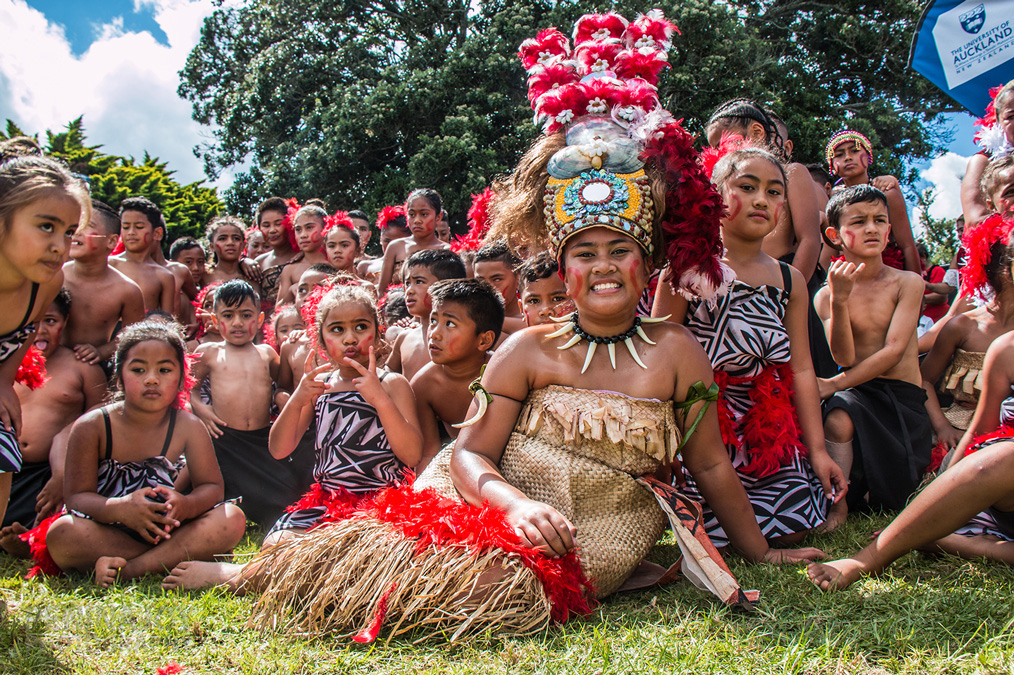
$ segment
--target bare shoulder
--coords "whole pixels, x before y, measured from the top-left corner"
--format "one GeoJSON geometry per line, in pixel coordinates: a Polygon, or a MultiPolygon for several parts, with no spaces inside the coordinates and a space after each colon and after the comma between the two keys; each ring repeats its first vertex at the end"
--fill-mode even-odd
{"type": "Polygon", "coordinates": [[[407,378],[400,373],[387,371],[381,383],[389,393],[411,391],[412,389],[407,378]]]}
{"type": "Polygon", "coordinates": [[[83,414],[73,423],[73,431],[76,433],[98,433],[99,429],[104,429],[103,415],[101,414],[104,407],[94,409],[83,414]]]}
{"type": "Polygon", "coordinates": [[[187,410],[181,408],[177,410],[176,429],[183,433],[188,441],[192,438],[202,438],[208,436],[207,428],[201,420],[195,415],[187,410]]]}
{"type": "Polygon", "coordinates": [[[254,344],[255,349],[256,349],[260,356],[264,357],[270,360],[278,357],[278,353],[271,346],[264,344],[254,344]]]}
{"type": "Polygon", "coordinates": [[[894,276],[902,290],[907,291],[917,291],[922,294],[925,284],[921,276],[913,272],[893,268],[885,266],[885,270],[890,270],[889,274],[894,276]]]}

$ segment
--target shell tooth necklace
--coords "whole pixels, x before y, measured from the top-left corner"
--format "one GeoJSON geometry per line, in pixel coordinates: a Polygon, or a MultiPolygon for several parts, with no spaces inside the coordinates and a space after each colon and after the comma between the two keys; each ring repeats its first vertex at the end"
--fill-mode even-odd
{"type": "Polygon", "coordinates": [[[575,333],[563,345],[558,347],[559,350],[569,349],[583,340],[588,342],[587,352],[581,372],[583,375],[589,366],[599,344],[606,344],[612,369],[616,370],[615,344],[623,342],[635,363],[643,369],[648,367],[640,360],[633,343],[632,338],[636,335],[647,344],[652,345],[657,344],[648,338],[640,325],[666,321],[671,315],[665,317],[655,318],[636,316],[632,327],[624,333],[607,337],[593,336],[585,332],[580,326],[578,320],[578,311],[573,312],[560,318],[552,317],[553,321],[563,323],[560,328],[545,337],[550,338],[555,338],[564,336],[571,332],[575,333]]]}

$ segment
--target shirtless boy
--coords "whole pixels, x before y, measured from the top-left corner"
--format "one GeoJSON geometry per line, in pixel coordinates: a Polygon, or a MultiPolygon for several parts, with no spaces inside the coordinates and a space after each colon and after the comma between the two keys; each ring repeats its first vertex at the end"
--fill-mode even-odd
{"type": "Polygon", "coordinates": [[[420,320],[420,325],[404,331],[396,338],[386,365],[392,372],[400,372],[409,380],[430,361],[428,346],[429,319],[432,307],[428,290],[431,285],[441,280],[466,278],[464,266],[457,254],[445,249],[425,249],[412,254],[405,263],[405,300],[409,313],[420,320]]]}
{"type": "Polygon", "coordinates": [[[63,343],[71,347],[78,359],[91,365],[109,361],[115,350],[114,332],[119,322],[122,328],[143,319],[145,312],[144,300],[138,284],[110,265],[108,256],[115,246],[120,228],[120,217],[104,203],[93,200],[91,221],[73,235],[69,254],[70,260],[63,265],[64,279],[63,285],[74,299],[63,336],[63,343]]]}
{"type": "Polygon", "coordinates": [[[559,263],[551,253],[544,251],[529,259],[517,270],[519,293],[519,304],[527,327],[551,323],[553,318],[573,311],[574,307],[562,278],[559,274],[559,263]]]}
{"type": "Polygon", "coordinates": [[[488,281],[500,294],[503,300],[505,315],[502,331],[506,334],[511,334],[526,327],[525,321],[517,301],[518,295],[518,279],[515,269],[522,263],[512,252],[504,240],[483,245],[476,253],[473,263],[474,278],[488,281]]]}
{"type": "Polygon", "coordinates": [[[140,287],[143,297],[145,310],[158,309],[175,314],[176,302],[176,280],[172,272],[152,260],[151,251],[153,245],[160,245],[165,233],[165,224],[160,209],[145,197],[131,197],[122,202],[120,212],[121,236],[125,251],[109,258],[110,264],[132,280],[140,287]]]}
{"type": "MultiPolygon", "coordinates": [[[[194,287],[199,290],[205,285],[206,259],[205,251],[198,241],[191,237],[183,237],[174,241],[170,249],[170,258],[172,262],[182,264],[187,270],[194,287]]],[[[196,334],[198,323],[197,316],[193,304],[182,291],[179,297],[179,320],[186,328],[186,333],[189,338],[196,334]]]]}
{"type": "Polygon", "coordinates": [[[24,463],[21,470],[14,475],[9,505],[0,532],[0,545],[10,553],[26,557],[30,555],[27,545],[16,537],[61,507],[63,503],[63,461],[66,451],[67,433],[60,434],[88,409],[100,403],[106,392],[106,378],[101,368],[79,359],[71,349],[61,345],[61,337],[71,310],[71,297],[65,288],[61,290],[38,324],[33,344],[46,358],[47,382],[34,391],[20,384],[14,384],[22,408],[22,426],[19,438],[24,463]]]}
{"type": "Polygon", "coordinates": [[[242,497],[242,507],[248,518],[259,523],[274,522],[286,506],[298,498],[307,485],[298,486],[287,462],[273,460],[267,449],[273,383],[278,371],[278,355],[270,346],[253,344],[263,322],[259,296],[245,280],[231,280],[221,285],[216,292],[214,304],[215,320],[223,341],[202,344],[200,359],[195,363],[193,373],[198,382],[192,393],[191,404],[196,415],[203,421],[211,435],[224,480],[226,499],[242,497]],[[199,395],[200,383],[205,377],[211,381],[211,404],[202,402],[199,395]]]}
{"type": "Polygon", "coordinates": [[[825,399],[824,427],[828,452],[850,478],[847,500],[838,501],[829,512],[827,530],[843,522],[850,508],[900,509],[919,484],[931,455],[931,425],[925,406],[926,394],[921,385],[916,334],[924,286],[921,276],[884,265],[881,256],[891,232],[886,195],[871,186],[859,185],[836,192],[828,204],[826,238],[844,252],[844,260],[832,263],[828,285],[817,292],[814,302],[825,328],[833,357],[846,370],[828,379],[818,378],[821,399],[825,399]]]}
{"type": "Polygon", "coordinates": [[[863,135],[854,131],[847,130],[835,134],[829,141],[825,150],[826,157],[830,170],[842,180],[833,188],[832,193],[848,187],[866,184],[882,190],[887,200],[890,218],[892,241],[889,243],[903,254],[905,270],[921,275],[921,269],[909,219],[907,206],[897,178],[887,175],[871,178],[869,168],[873,160],[871,142],[863,135]]]}
{"type": "Polygon", "coordinates": [[[464,421],[473,397],[468,388],[471,382],[479,377],[500,334],[504,317],[504,303],[501,294],[488,283],[477,279],[455,279],[434,283],[429,290],[433,307],[430,317],[428,345],[431,360],[412,378],[411,385],[416,397],[416,406],[423,434],[423,453],[415,472],[421,473],[440,449],[444,438],[455,439],[459,431],[451,425],[464,421]]]}

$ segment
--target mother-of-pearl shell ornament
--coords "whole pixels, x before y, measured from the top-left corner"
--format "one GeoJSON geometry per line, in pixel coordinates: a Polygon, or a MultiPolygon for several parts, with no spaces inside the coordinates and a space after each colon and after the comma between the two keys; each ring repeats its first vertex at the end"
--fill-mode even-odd
{"type": "Polygon", "coordinates": [[[554,178],[564,180],[576,177],[583,171],[590,169],[602,169],[615,173],[623,174],[632,173],[642,168],[644,164],[640,157],[644,147],[638,140],[631,138],[628,131],[615,123],[611,118],[598,116],[580,118],[566,132],[567,146],[557,151],[549,161],[547,168],[549,174],[554,178]]]}
{"type": "Polygon", "coordinates": [[[633,344],[632,339],[635,335],[647,344],[656,345],[654,341],[650,340],[641,327],[642,324],[647,324],[663,322],[669,319],[671,315],[658,318],[652,318],[640,316],[635,317],[633,326],[626,332],[619,335],[607,337],[591,336],[583,330],[578,322],[578,311],[569,314],[559,318],[553,317],[552,321],[564,323],[559,329],[548,334],[546,338],[551,339],[565,336],[569,333],[575,333],[565,343],[556,349],[563,350],[569,349],[583,340],[588,342],[585,359],[580,373],[585,373],[593,358],[598,344],[606,344],[612,369],[616,370],[615,349],[616,343],[623,342],[635,363],[644,370],[648,368],[640,359],[633,344]]]}

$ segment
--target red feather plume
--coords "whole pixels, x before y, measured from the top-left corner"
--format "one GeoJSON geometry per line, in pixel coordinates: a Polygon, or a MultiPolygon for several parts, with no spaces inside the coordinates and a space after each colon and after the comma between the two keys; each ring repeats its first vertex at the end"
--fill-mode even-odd
{"type": "Polygon", "coordinates": [[[645,14],[639,15],[627,28],[624,34],[624,39],[628,47],[634,48],[645,47],[653,47],[666,50],[670,47],[673,35],[680,33],[676,25],[666,20],[660,10],[652,10],[645,14]]]}
{"type": "Polygon", "coordinates": [[[604,14],[587,14],[581,17],[574,26],[573,39],[575,45],[594,40],[618,39],[622,38],[629,22],[620,15],[613,12],[604,14]]]}
{"type": "Polygon", "coordinates": [[[405,219],[406,215],[405,210],[403,205],[399,205],[395,206],[387,206],[381,209],[377,216],[376,225],[378,229],[386,229],[386,228],[390,222],[399,218],[405,219]]]}
{"type": "Polygon", "coordinates": [[[28,350],[18,368],[14,381],[32,390],[35,390],[42,386],[50,379],[47,375],[46,366],[46,360],[40,350],[33,345],[28,350]]]}
{"type": "Polygon", "coordinates": [[[615,59],[622,49],[622,45],[618,42],[597,42],[588,42],[578,46],[575,50],[574,57],[578,64],[580,74],[585,75],[595,72],[612,71],[615,59]]]}
{"type": "Polygon", "coordinates": [[[451,244],[451,250],[456,253],[462,251],[477,251],[481,246],[491,224],[489,213],[489,207],[495,198],[495,194],[488,186],[480,193],[472,196],[472,203],[467,215],[469,228],[468,232],[463,236],[456,237],[451,244]]]}
{"type": "Polygon", "coordinates": [[[708,147],[701,151],[700,156],[700,160],[705,174],[710,180],[713,174],[714,167],[720,159],[730,152],[746,147],[750,145],[746,138],[741,135],[728,132],[723,132],[718,149],[714,148],[708,147]]]}
{"type": "Polygon", "coordinates": [[[117,242],[113,249],[109,255],[118,255],[125,251],[125,247],[123,243],[122,238],[118,236],[117,242]]]}
{"type": "Polygon", "coordinates": [[[326,238],[327,233],[335,226],[343,226],[351,230],[354,229],[354,225],[347,212],[339,210],[332,215],[326,216],[324,225],[323,234],[326,238]]]}
{"type": "Polygon", "coordinates": [[[998,241],[1007,242],[1014,227],[1014,218],[1004,219],[1000,214],[995,214],[973,227],[966,227],[962,240],[962,244],[966,252],[966,263],[961,273],[961,281],[962,293],[969,296],[977,295],[981,298],[985,298],[983,291],[988,287],[986,268],[991,260],[990,249],[998,241]]]}
{"type": "Polygon", "coordinates": [[[626,50],[619,52],[615,59],[615,71],[617,75],[629,80],[640,79],[653,85],[657,83],[661,71],[670,67],[664,51],[649,49],[640,49],[636,50],[626,50]]]}
{"type": "Polygon", "coordinates": [[[554,27],[540,31],[535,38],[529,38],[521,44],[518,54],[526,70],[530,70],[540,63],[544,64],[555,58],[564,59],[570,55],[570,47],[566,36],[554,27]]]}
{"type": "Polygon", "coordinates": [[[562,63],[556,63],[545,66],[537,66],[532,72],[528,79],[528,97],[531,104],[535,103],[542,95],[560,86],[578,82],[580,77],[572,64],[562,63]]]}
{"type": "Polygon", "coordinates": [[[673,121],[660,127],[649,139],[641,156],[644,161],[654,163],[664,174],[669,187],[661,220],[664,247],[669,266],[666,279],[672,286],[685,294],[694,295],[707,300],[723,292],[728,283],[729,271],[721,262],[723,251],[720,234],[720,223],[724,210],[721,198],[705,174],[693,146],[693,139],[683,128],[679,121],[673,121]]]}
{"type": "Polygon", "coordinates": [[[282,223],[283,226],[286,230],[292,251],[299,251],[298,243],[294,231],[294,217],[301,207],[296,198],[290,198],[285,201],[287,207],[287,211],[282,223]]]}

